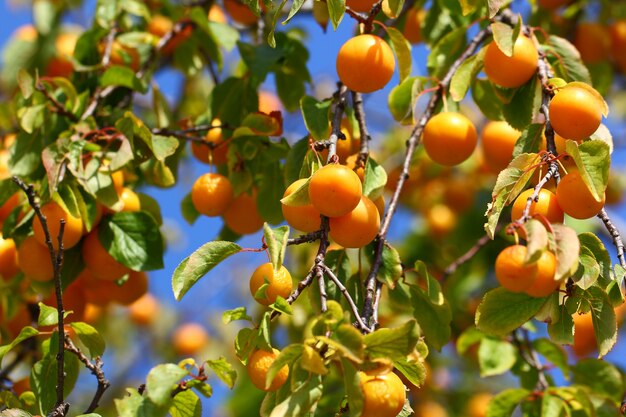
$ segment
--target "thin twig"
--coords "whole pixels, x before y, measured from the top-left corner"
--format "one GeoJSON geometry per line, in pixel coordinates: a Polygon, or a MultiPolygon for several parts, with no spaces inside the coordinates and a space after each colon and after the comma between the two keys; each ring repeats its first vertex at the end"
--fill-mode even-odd
{"type": "Polygon", "coordinates": [[[96,357],[93,364],[73,342],[66,334],[65,343],[65,349],[74,354],[97,379],[97,388],[90,404],[82,414],[88,414],[93,412],[98,408],[100,400],[105,392],[109,388],[110,383],[106,378],[102,368],[103,364],[101,357],[96,357]]]}
{"type": "MultiPolygon", "coordinates": [[[[491,241],[490,237],[486,234],[479,239],[478,239],[472,247],[466,252],[450,264],[445,268],[443,278],[444,278],[452,274],[462,265],[468,261],[484,246],[491,241]]],[[[496,228],[496,233],[501,227],[499,224],[496,228]]]]}
{"type": "Polygon", "coordinates": [[[537,371],[538,378],[536,388],[537,391],[544,391],[549,387],[544,368],[539,357],[533,347],[527,329],[519,328],[513,332],[513,339],[521,355],[525,362],[537,371]]]}
{"type": "Polygon", "coordinates": [[[605,227],[610,235],[612,239],[617,252],[617,256],[620,264],[622,268],[626,269],[625,247],[620,233],[616,226],[612,222],[604,207],[598,214],[597,217],[601,219],[605,227]]]}
{"type": "Polygon", "coordinates": [[[323,271],[322,270],[321,268],[317,268],[317,272],[316,274],[318,282],[320,294],[321,311],[326,313],[327,309],[327,303],[328,297],[327,295],[323,271]]]}
{"type": "Polygon", "coordinates": [[[57,100],[47,89],[45,85],[41,82],[37,82],[35,87],[37,91],[40,91],[51,103],[56,110],[56,113],[65,117],[66,117],[75,123],[79,121],[78,117],[70,111],[66,109],[64,105],[57,100]]]}
{"type": "Polygon", "coordinates": [[[305,243],[313,242],[314,241],[319,240],[322,235],[322,231],[321,230],[317,230],[317,231],[312,232],[292,238],[288,239],[287,244],[288,246],[293,245],[297,245],[305,243]]]}
{"type": "Polygon", "coordinates": [[[329,278],[339,289],[349,306],[359,326],[363,332],[369,333],[371,331],[367,326],[362,320],[359,313],[358,308],[355,303],[346,287],[342,284],[340,280],[328,266],[322,263],[320,266],[323,271],[329,278]]]}
{"type": "Polygon", "coordinates": [[[21,188],[28,198],[29,204],[33,209],[41,224],[45,237],[45,242],[48,248],[51,262],[53,267],[53,276],[57,306],[57,314],[58,324],[57,328],[59,336],[57,357],[57,379],[56,394],[57,400],[54,408],[48,415],[54,417],[65,416],[70,405],[64,401],[64,382],[65,378],[64,365],[64,341],[66,333],[64,327],[64,312],[61,277],[61,270],[63,262],[63,236],[65,225],[65,220],[61,218],[59,232],[57,238],[58,246],[58,250],[55,250],[46,217],[42,212],[32,185],[26,185],[22,180],[13,175],[12,180],[21,188]]]}
{"type": "Polygon", "coordinates": [[[356,167],[364,166],[369,154],[369,144],[371,137],[367,128],[363,103],[362,93],[352,92],[352,100],[354,109],[355,117],[358,123],[360,133],[361,141],[360,151],[357,158],[356,167]]]}

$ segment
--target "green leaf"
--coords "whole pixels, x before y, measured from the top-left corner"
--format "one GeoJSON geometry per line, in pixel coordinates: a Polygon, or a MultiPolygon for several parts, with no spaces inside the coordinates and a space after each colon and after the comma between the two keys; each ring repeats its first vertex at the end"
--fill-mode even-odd
{"type": "MultiPolygon", "coordinates": [[[[46,415],[46,410],[51,410],[56,403],[56,385],[58,366],[56,355],[58,343],[58,334],[55,332],[52,337],[45,342],[50,348],[43,358],[34,364],[31,369],[30,382],[31,388],[37,399],[38,412],[42,415],[46,415]]],[[[79,370],[79,363],[78,358],[74,355],[66,355],[63,369],[65,374],[64,385],[64,393],[70,393],[77,381],[79,370]]]]}
{"type": "Polygon", "coordinates": [[[443,296],[439,283],[427,271],[425,265],[421,262],[417,262],[415,268],[421,278],[425,280],[426,284],[426,292],[420,288],[413,286],[410,289],[414,316],[417,320],[427,342],[439,350],[450,340],[451,334],[451,329],[450,325],[452,318],[452,314],[450,306],[443,296]]]}
{"type": "Polygon", "coordinates": [[[499,287],[486,293],[477,310],[475,318],[477,328],[487,334],[495,336],[504,336],[522,325],[532,318],[540,309],[546,299],[532,297],[522,293],[512,293],[501,287],[499,287]]]}
{"type": "Polygon", "coordinates": [[[541,46],[549,52],[547,55],[556,76],[564,79],[567,81],[579,81],[591,84],[592,80],[588,69],[582,61],[580,54],[574,45],[566,39],[554,35],[550,35],[547,42],[541,46]]]}
{"type": "Polygon", "coordinates": [[[490,81],[483,79],[475,79],[474,84],[473,82],[471,92],[473,100],[485,116],[490,120],[502,120],[504,117],[502,113],[502,103],[496,93],[494,85],[490,81]]]}
{"type": "Polygon", "coordinates": [[[113,258],[122,264],[136,271],[154,270],[163,268],[163,244],[161,235],[158,225],[152,216],[146,212],[121,212],[104,218],[98,228],[100,242],[113,258]]]}
{"type": "Polygon", "coordinates": [[[316,141],[328,139],[329,135],[330,117],[329,117],[332,100],[317,101],[315,98],[308,96],[304,96],[300,101],[300,107],[306,128],[316,141]]]}
{"type": "MultiPolygon", "coordinates": [[[[505,2],[505,0],[487,0],[489,12],[489,18],[493,18],[497,13],[503,5],[505,2]]],[[[492,416],[487,416],[490,417],[492,416]]]]}
{"type": "Polygon", "coordinates": [[[96,329],[87,323],[81,322],[72,322],[70,325],[78,337],[81,342],[87,349],[89,355],[92,359],[103,355],[105,348],[105,341],[96,329]]]}
{"type": "Polygon", "coordinates": [[[303,345],[304,347],[300,361],[300,366],[305,370],[313,374],[322,375],[326,375],[328,371],[321,356],[319,352],[312,347],[308,345],[303,345]]]}
{"type": "Polygon", "coordinates": [[[265,386],[269,387],[274,379],[278,373],[284,366],[288,366],[298,360],[303,353],[304,345],[300,344],[291,344],[284,348],[272,363],[268,369],[265,386]]]}
{"type": "Polygon", "coordinates": [[[328,0],[327,2],[328,10],[331,22],[335,31],[337,30],[339,24],[343,18],[346,8],[345,4],[345,0],[328,0]]]}
{"type": "Polygon", "coordinates": [[[163,136],[159,135],[151,135],[150,139],[145,141],[146,143],[152,151],[155,157],[159,161],[163,161],[169,156],[173,155],[180,144],[179,140],[174,137],[163,136]]]}
{"type": "Polygon", "coordinates": [[[388,244],[383,245],[382,262],[377,275],[376,278],[379,282],[383,283],[393,289],[395,286],[398,279],[402,276],[403,272],[400,256],[396,249],[388,244]]]}
{"type": "Polygon", "coordinates": [[[489,337],[481,339],[478,351],[478,358],[481,377],[500,375],[510,370],[517,361],[517,349],[509,342],[489,337]]]}
{"type": "Polygon", "coordinates": [[[34,80],[32,76],[24,68],[20,68],[17,75],[17,81],[23,97],[25,99],[29,99],[35,91],[34,86],[34,80]]]}
{"type": "Polygon", "coordinates": [[[459,67],[455,72],[451,80],[449,91],[450,95],[454,101],[459,102],[463,100],[475,78],[482,69],[486,49],[484,47],[480,52],[467,58],[459,67]]]}
{"type": "Polygon", "coordinates": [[[202,413],[202,405],[198,396],[191,390],[186,390],[179,393],[173,398],[169,411],[172,417],[201,417],[202,413]]]}
{"type": "Polygon", "coordinates": [[[566,140],[566,152],[573,158],[576,163],[578,170],[583,181],[590,191],[592,195],[597,201],[601,201],[608,184],[608,180],[610,163],[610,148],[605,142],[598,140],[592,140],[586,141],[578,145],[575,141],[566,140]]]}
{"type": "Polygon", "coordinates": [[[55,326],[58,322],[58,311],[56,308],[47,306],[44,303],[40,302],[38,303],[39,309],[38,326],[55,326]]]}
{"type": "Polygon", "coordinates": [[[293,144],[287,155],[285,163],[285,180],[287,186],[300,178],[300,172],[303,167],[305,158],[309,149],[309,139],[307,135],[293,144]]]}
{"type": "Polygon", "coordinates": [[[585,290],[591,287],[598,279],[600,272],[600,266],[589,250],[585,248],[581,248],[581,253],[579,257],[579,262],[578,269],[572,277],[577,286],[585,290]]]}
{"type": "Polygon", "coordinates": [[[479,6],[481,2],[481,0],[460,0],[460,2],[462,9],[463,16],[466,16],[476,11],[479,6]]]}
{"type": "Polygon", "coordinates": [[[517,388],[513,389],[508,389],[503,391],[494,397],[490,402],[487,409],[486,417],[510,417],[517,406],[529,396],[532,393],[526,389],[517,388]]]}
{"type": "Polygon", "coordinates": [[[180,300],[195,283],[218,264],[225,259],[241,250],[240,246],[232,242],[224,241],[213,241],[207,243],[194,252],[192,255],[184,259],[178,266],[174,272],[172,280],[172,287],[176,299],[180,300]]]}
{"type": "Polygon", "coordinates": [[[520,136],[516,141],[513,153],[514,158],[524,153],[538,153],[542,142],[542,137],[544,128],[544,124],[534,123],[529,125],[522,131],[520,136]]]}
{"type": "Polygon", "coordinates": [[[202,215],[197,211],[197,210],[193,204],[191,197],[191,193],[189,193],[181,200],[181,212],[184,218],[188,224],[193,225],[198,218],[202,215]]]}
{"type": "Polygon", "coordinates": [[[284,400],[275,407],[271,412],[270,417],[280,417],[284,416],[303,417],[310,415],[310,412],[315,406],[322,396],[323,388],[320,376],[312,376],[310,379],[303,383],[284,400]]]}
{"type": "Polygon", "coordinates": [[[6,345],[0,346],[0,363],[5,355],[16,346],[23,341],[39,334],[38,330],[37,330],[30,326],[26,326],[20,330],[20,332],[16,338],[10,343],[6,345]]]}
{"type": "Polygon", "coordinates": [[[612,262],[608,251],[600,239],[594,233],[586,232],[578,235],[579,240],[582,248],[588,249],[600,266],[600,275],[607,280],[611,275],[611,270],[612,262]]]}
{"type": "Polygon", "coordinates": [[[535,351],[543,356],[551,363],[557,367],[562,371],[565,378],[569,379],[570,368],[569,367],[567,354],[561,345],[544,338],[540,338],[532,341],[532,346],[535,350],[535,351]]]}
{"type": "Polygon", "coordinates": [[[115,407],[120,417],[165,417],[168,411],[168,407],[160,407],[155,404],[147,397],[145,397],[138,393],[136,389],[128,388],[127,393],[122,399],[115,399],[115,407]]]}
{"type": "Polygon", "coordinates": [[[404,124],[414,124],[414,109],[418,98],[423,89],[424,81],[423,77],[408,77],[408,78],[392,89],[388,97],[388,105],[391,113],[395,120],[404,124]]]}
{"type": "Polygon", "coordinates": [[[592,359],[582,359],[575,364],[572,369],[573,373],[573,383],[590,387],[594,393],[601,393],[609,397],[616,402],[621,402],[623,398],[624,386],[623,380],[620,371],[614,366],[608,362],[592,359]]]}
{"type": "Polygon", "coordinates": [[[572,317],[568,312],[565,306],[561,304],[558,320],[548,324],[548,332],[553,342],[561,344],[574,344],[574,325],[572,317]]]}
{"type": "Polygon", "coordinates": [[[144,93],[148,90],[136,76],[136,73],[130,67],[117,65],[113,65],[108,68],[100,78],[100,85],[103,87],[112,86],[125,87],[138,92],[144,93]]]}
{"type": "Polygon", "coordinates": [[[222,320],[224,324],[228,324],[233,321],[243,320],[252,321],[252,319],[247,313],[246,307],[237,307],[237,308],[230,310],[225,311],[222,315],[222,320]]]}
{"type": "Polygon", "coordinates": [[[365,349],[371,358],[384,357],[394,360],[405,358],[408,354],[412,352],[418,340],[416,321],[410,320],[400,327],[392,328],[382,328],[375,331],[364,336],[363,340],[365,344],[365,349]]]}
{"type": "Polygon", "coordinates": [[[265,243],[268,249],[269,255],[274,271],[279,271],[283,263],[290,230],[289,226],[281,226],[273,229],[266,223],[264,223],[264,231],[265,243]]]}
{"type": "Polygon", "coordinates": [[[386,31],[396,55],[398,62],[400,79],[400,83],[407,79],[411,73],[412,69],[411,46],[409,42],[399,30],[391,26],[388,26],[386,31]]]}
{"type": "Polygon", "coordinates": [[[458,57],[466,46],[466,36],[467,28],[463,27],[458,27],[445,35],[435,44],[430,53],[427,60],[427,66],[429,74],[433,77],[440,79],[446,74],[452,64],[458,57]]]}
{"type": "Polygon", "coordinates": [[[518,19],[518,24],[514,27],[502,22],[495,22],[490,25],[492,30],[494,41],[501,52],[508,57],[513,57],[514,45],[519,35],[521,19],[518,19]]]}
{"type": "Polygon", "coordinates": [[[510,103],[503,105],[503,114],[506,121],[514,128],[521,131],[526,128],[537,115],[541,105],[542,95],[541,84],[537,77],[532,77],[529,82],[517,89],[510,103]]]}
{"type": "Polygon", "coordinates": [[[580,251],[580,243],[577,235],[575,231],[569,227],[562,224],[552,224],[556,246],[554,253],[557,259],[557,269],[555,275],[555,280],[558,281],[567,278],[577,271],[580,251]]]}
{"type": "Polygon", "coordinates": [[[527,250],[525,263],[528,264],[538,261],[541,256],[548,246],[548,233],[544,225],[539,220],[532,219],[524,224],[527,237],[527,250]]]}
{"type": "Polygon", "coordinates": [[[402,358],[394,361],[394,366],[397,370],[401,372],[409,382],[417,387],[421,387],[424,383],[426,379],[427,373],[424,363],[420,361],[410,361],[406,358],[402,358]]]}
{"type": "Polygon", "coordinates": [[[469,327],[462,333],[457,340],[456,345],[457,352],[461,355],[465,354],[471,347],[479,343],[483,338],[487,337],[485,334],[473,327],[469,327]]]}
{"type": "Polygon", "coordinates": [[[233,388],[236,381],[237,376],[237,372],[233,367],[224,357],[220,357],[220,359],[216,360],[207,360],[206,363],[227,386],[231,389],[233,388]]]}
{"type": "Polygon", "coordinates": [[[606,293],[601,289],[597,287],[591,287],[584,296],[587,300],[591,308],[592,319],[595,336],[598,348],[598,354],[600,358],[606,355],[612,349],[616,342],[617,338],[617,326],[615,312],[606,293]]]}
{"type": "Polygon", "coordinates": [[[562,416],[563,411],[567,406],[565,402],[560,398],[556,396],[545,393],[541,401],[541,416],[562,416]]]}
{"type": "Polygon", "coordinates": [[[171,399],[171,394],[175,385],[179,383],[188,373],[186,370],[174,364],[161,364],[151,369],[146,380],[146,389],[148,398],[154,403],[159,406],[163,406],[169,403],[171,399]]]}
{"type": "Polygon", "coordinates": [[[488,209],[486,213],[488,221],[485,225],[485,229],[489,237],[493,239],[495,230],[502,211],[504,207],[512,203],[523,190],[534,173],[536,165],[540,162],[541,158],[538,154],[521,154],[512,161],[506,169],[502,170],[498,176],[495,186],[492,193],[492,202],[488,205],[488,209]]]}
{"type": "Polygon", "coordinates": [[[290,194],[280,200],[281,203],[288,206],[302,206],[310,204],[309,194],[308,190],[309,186],[310,178],[300,186],[300,187],[290,194]]]}
{"type": "Polygon", "coordinates": [[[334,331],[333,338],[329,344],[337,350],[344,357],[355,363],[359,363],[362,361],[364,354],[364,345],[363,336],[354,326],[347,324],[342,324],[334,331]]]}
{"type": "Polygon", "coordinates": [[[387,182],[387,174],[384,168],[376,162],[373,158],[369,157],[366,162],[365,167],[363,190],[363,194],[371,200],[374,201],[383,194],[384,188],[387,182]]]}
{"type": "Polygon", "coordinates": [[[360,374],[352,363],[348,360],[342,358],[341,362],[343,373],[343,381],[348,402],[350,404],[349,415],[351,417],[356,417],[361,416],[364,404],[364,396],[360,382],[360,374]]]}

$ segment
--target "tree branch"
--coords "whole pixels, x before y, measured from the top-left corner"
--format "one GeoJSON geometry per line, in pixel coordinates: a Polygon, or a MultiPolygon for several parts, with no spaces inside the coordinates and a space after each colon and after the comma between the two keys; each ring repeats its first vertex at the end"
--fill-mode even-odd
{"type": "MultiPolygon", "coordinates": [[[[448,276],[454,273],[457,269],[468,261],[484,246],[491,241],[490,237],[486,234],[479,239],[478,239],[472,247],[466,252],[450,264],[445,268],[443,277],[444,279],[448,276]]],[[[496,234],[501,227],[502,226],[498,225],[495,230],[496,234]]]]}
{"type": "Polygon", "coordinates": [[[625,247],[620,233],[616,226],[612,222],[604,207],[598,214],[597,217],[601,219],[606,229],[610,235],[612,239],[617,252],[617,256],[620,264],[622,268],[626,269],[625,247]]]}
{"type": "Polygon", "coordinates": [[[358,155],[356,165],[357,167],[364,166],[369,155],[369,142],[371,141],[371,137],[367,128],[363,103],[362,93],[352,91],[352,100],[356,119],[359,126],[361,141],[360,151],[358,155]]]}
{"type": "Polygon", "coordinates": [[[545,370],[538,356],[531,343],[528,330],[520,328],[513,332],[513,340],[525,362],[537,371],[538,377],[536,388],[539,391],[545,391],[549,386],[549,384],[546,377],[545,370]]]}
{"type": "Polygon", "coordinates": [[[362,332],[367,333],[372,332],[363,321],[360,316],[358,308],[355,303],[347,289],[341,282],[331,269],[326,265],[322,263],[320,267],[329,278],[339,289],[342,294],[346,300],[362,332]]]}
{"type": "Polygon", "coordinates": [[[95,358],[95,363],[92,363],[73,342],[67,334],[65,337],[65,349],[77,356],[80,361],[84,364],[86,368],[90,370],[92,374],[96,377],[98,385],[91,402],[83,414],[88,414],[93,412],[98,408],[100,400],[105,392],[109,388],[110,383],[106,378],[102,368],[103,364],[102,360],[99,356],[95,358]]]}
{"type": "Polygon", "coordinates": [[[50,93],[42,82],[38,81],[35,86],[36,90],[41,92],[53,106],[56,110],[56,113],[69,119],[76,124],[80,119],[70,111],[66,109],[64,105],[61,103],[50,93]]]}
{"type": "Polygon", "coordinates": [[[32,185],[27,185],[20,179],[16,176],[12,176],[13,181],[21,188],[28,198],[29,204],[33,209],[41,224],[45,237],[45,241],[49,251],[50,258],[53,268],[53,276],[57,306],[57,314],[58,324],[57,328],[59,336],[57,358],[57,379],[56,394],[57,400],[54,408],[48,415],[52,417],[56,417],[65,416],[70,405],[64,401],[64,382],[65,378],[64,365],[64,341],[66,333],[64,327],[64,311],[62,291],[61,272],[63,261],[63,236],[65,224],[65,220],[61,218],[59,232],[57,238],[58,246],[58,250],[55,250],[53,244],[46,217],[42,212],[32,185]]]}

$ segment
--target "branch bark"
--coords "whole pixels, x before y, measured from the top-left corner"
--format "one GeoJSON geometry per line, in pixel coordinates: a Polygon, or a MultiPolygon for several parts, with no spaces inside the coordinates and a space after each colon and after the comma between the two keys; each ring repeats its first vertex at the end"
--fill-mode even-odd
{"type": "Polygon", "coordinates": [[[109,388],[110,383],[106,378],[102,368],[103,364],[101,357],[96,357],[94,363],[91,362],[73,342],[66,334],[65,341],[65,349],[78,357],[79,361],[83,363],[86,368],[90,370],[97,380],[97,388],[90,404],[82,414],[88,414],[93,412],[98,408],[100,400],[105,392],[109,388]]]}
{"type": "Polygon", "coordinates": [[[12,180],[21,188],[28,198],[29,204],[33,209],[41,224],[44,232],[46,245],[48,247],[50,258],[53,268],[53,278],[55,289],[55,294],[57,305],[57,315],[58,323],[57,328],[59,336],[57,357],[57,368],[56,403],[54,408],[48,415],[51,417],[58,417],[65,416],[69,408],[69,404],[64,401],[64,382],[65,378],[64,365],[65,344],[64,313],[61,277],[61,272],[63,261],[63,237],[65,221],[61,218],[59,232],[57,237],[58,247],[58,251],[54,248],[46,217],[42,212],[32,185],[27,185],[15,175],[12,180]]]}

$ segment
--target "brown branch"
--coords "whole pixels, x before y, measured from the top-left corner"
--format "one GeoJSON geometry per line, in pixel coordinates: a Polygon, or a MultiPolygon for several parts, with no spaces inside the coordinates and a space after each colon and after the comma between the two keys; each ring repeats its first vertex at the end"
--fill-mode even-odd
{"type": "Polygon", "coordinates": [[[537,184],[534,188],[533,192],[528,198],[520,219],[516,219],[515,222],[520,224],[524,223],[532,218],[530,212],[533,201],[538,201],[539,195],[541,190],[550,179],[554,177],[558,176],[558,164],[555,162],[550,162],[549,169],[543,177],[537,184]]]}
{"type": "Polygon", "coordinates": [[[545,391],[549,386],[545,373],[545,369],[531,343],[528,330],[520,328],[513,332],[513,340],[518,349],[523,360],[529,365],[537,371],[538,377],[536,388],[539,391],[545,391]]]}
{"type": "Polygon", "coordinates": [[[82,414],[88,414],[93,412],[98,408],[100,400],[105,392],[109,387],[110,383],[106,378],[102,368],[103,364],[102,360],[99,356],[95,358],[95,363],[92,363],[73,342],[67,334],[65,337],[65,349],[78,357],[79,361],[85,365],[97,379],[97,388],[90,404],[82,414]]]}
{"type": "Polygon", "coordinates": [[[327,163],[333,161],[336,156],[337,140],[338,142],[339,137],[343,137],[343,133],[341,131],[341,123],[346,103],[347,87],[339,82],[338,85],[338,90],[335,94],[335,104],[333,120],[331,121],[332,129],[329,141],[327,163]]]}
{"type": "Polygon", "coordinates": [[[205,132],[219,128],[228,128],[224,123],[219,125],[200,125],[185,129],[155,128],[151,129],[151,133],[159,135],[173,136],[181,140],[202,144],[210,148],[215,148],[219,144],[207,141],[205,137],[201,136],[193,135],[191,133],[205,132]]]}
{"type": "Polygon", "coordinates": [[[369,155],[369,143],[371,139],[366,123],[364,110],[362,93],[352,91],[352,100],[356,119],[358,123],[360,133],[361,141],[360,151],[357,158],[356,167],[364,166],[369,155]]]}
{"type": "Polygon", "coordinates": [[[432,116],[443,95],[448,87],[455,72],[464,61],[476,52],[478,48],[491,33],[489,26],[475,35],[459,58],[455,61],[439,84],[437,91],[432,95],[427,106],[413,130],[408,140],[402,170],[392,197],[384,216],[379,233],[376,240],[374,259],[365,284],[366,293],[362,313],[362,317],[372,330],[376,328],[377,323],[373,322],[376,286],[376,276],[382,263],[382,255],[387,233],[396,210],[403,187],[409,176],[410,166],[413,155],[420,142],[420,138],[425,125],[432,116]]]}
{"type": "MultiPolygon", "coordinates": [[[[297,300],[298,298],[307,287],[311,285],[315,276],[314,269],[311,269],[305,277],[305,278],[300,281],[297,286],[292,292],[286,299],[287,303],[291,304],[297,300]]],[[[273,319],[281,314],[279,311],[275,310],[271,314],[270,319],[273,319]]]]}
{"type": "Polygon", "coordinates": [[[53,267],[53,276],[57,306],[57,314],[58,324],[57,328],[59,337],[57,358],[57,379],[56,394],[57,400],[54,408],[48,415],[54,417],[65,416],[69,408],[69,404],[64,401],[64,382],[65,378],[64,365],[64,341],[66,333],[64,327],[64,311],[62,291],[61,272],[63,261],[63,236],[65,224],[65,220],[61,218],[59,232],[57,237],[58,247],[58,251],[54,248],[46,217],[42,212],[32,185],[27,185],[20,179],[16,176],[12,176],[13,181],[21,188],[28,198],[29,204],[33,209],[41,224],[45,237],[45,242],[48,248],[51,262],[53,267]]]}
{"type": "Polygon", "coordinates": [[[41,81],[37,82],[35,87],[37,91],[39,91],[45,96],[48,101],[50,101],[57,113],[62,116],[66,117],[75,123],[79,121],[78,117],[70,111],[66,109],[64,105],[57,100],[47,89],[41,81]]]}
{"type": "Polygon", "coordinates": [[[118,31],[118,28],[115,24],[109,31],[105,38],[105,46],[103,54],[101,61],[101,67],[106,68],[110,64],[110,60],[114,42],[116,36],[118,31]]]}
{"type": "MultiPolygon", "coordinates": [[[[484,246],[491,241],[490,237],[486,234],[479,239],[478,239],[474,245],[466,252],[450,264],[445,268],[443,277],[444,279],[448,276],[452,274],[462,265],[468,261],[484,246]]],[[[499,224],[496,228],[496,233],[501,227],[499,224]]]]}
{"type": "Polygon", "coordinates": [[[317,231],[312,232],[292,238],[288,239],[287,244],[288,246],[293,245],[298,245],[300,244],[312,242],[320,239],[322,235],[322,231],[321,230],[317,230],[317,231]]]}
{"type": "Polygon", "coordinates": [[[321,310],[323,313],[327,311],[327,302],[328,298],[326,290],[324,277],[323,270],[319,268],[318,266],[316,275],[317,277],[319,287],[320,295],[321,310]]]}
{"type": "Polygon", "coordinates": [[[362,320],[359,313],[358,308],[355,303],[346,287],[342,284],[340,280],[328,266],[322,263],[320,267],[333,283],[337,286],[344,297],[357,321],[358,325],[363,333],[367,333],[372,332],[362,320]]]}
{"type": "Polygon", "coordinates": [[[597,217],[601,219],[606,229],[610,235],[612,239],[617,252],[617,256],[620,264],[622,268],[626,269],[625,247],[620,233],[616,226],[612,222],[604,207],[598,214],[597,217]]]}

